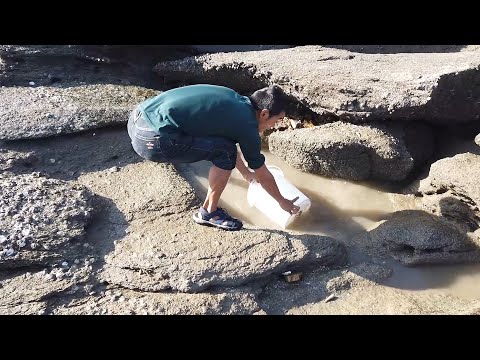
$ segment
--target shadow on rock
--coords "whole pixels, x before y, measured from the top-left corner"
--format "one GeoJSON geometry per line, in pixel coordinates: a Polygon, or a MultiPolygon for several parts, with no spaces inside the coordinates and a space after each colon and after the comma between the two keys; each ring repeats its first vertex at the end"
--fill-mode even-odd
{"type": "Polygon", "coordinates": [[[354,52],[364,53],[371,54],[384,54],[407,53],[432,53],[459,52],[467,46],[465,45],[322,45],[329,48],[333,48],[346,50],[354,52]]]}
{"type": "Polygon", "coordinates": [[[18,157],[22,159],[22,154],[30,154],[27,162],[23,161],[15,162],[7,170],[16,174],[29,173],[33,171],[37,171],[62,180],[75,180],[82,174],[107,170],[114,173],[126,165],[143,161],[133,150],[125,127],[117,127],[115,128],[97,129],[79,134],[75,134],[32,140],[6,141],[0,144],[1,150],[13,153],[19,153],[18,157]]]}
{"type": "Polygon", "coordinates": [[[151,88],[160,88],[161,84],[152,74],[152,68],[159,61],[171,60],[193,55],[199,52],[188,46],[184,45],[33,45],[23,46],[7,45],[0,49],[0,55],[5,63],[5,71],[0,74],[0,84],[6,86],[56,86],[65,87],[79,85],[81,82],[85,84],[103,84],[136,85],[151,88]]]}
{"type": "Polygon", "coordinates": [[[120,240],[126,236],[126,230],[128,226],[128,222],[121,210],[116,205],[113,200],[97,195],[98,206],[96,210],[95,214],[86,230],[84,248],[86,248],[90,257],[95,257],[92,267],[96,270],[102,268],[105,263],[104,256],[113,251],[114,251],[116,242],[120,240]]]}

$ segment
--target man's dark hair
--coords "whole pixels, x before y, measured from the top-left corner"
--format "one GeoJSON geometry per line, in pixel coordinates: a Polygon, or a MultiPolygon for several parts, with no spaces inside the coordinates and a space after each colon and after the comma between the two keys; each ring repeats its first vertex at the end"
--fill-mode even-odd
{"type": "Polygon", "coordinates": [[[271,85],[271,86],[257,90],[253,94],[249,96],[249,98],[255,110],[260,110],[267,109],[269,112],[271,117],[279,114],[283,111],[285,111],[285,95],[283,91],[279,86],[275,85],[271,85]]]}

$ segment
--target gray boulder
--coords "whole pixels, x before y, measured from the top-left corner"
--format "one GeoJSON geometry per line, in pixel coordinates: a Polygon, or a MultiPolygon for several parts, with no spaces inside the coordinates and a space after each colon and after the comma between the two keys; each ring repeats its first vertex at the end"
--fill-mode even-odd
{"type": "Polygon", "coordinates": [[[387,220],[371,231],[362,233],[354,237],[351,242],[369,254],[380,256],[390,256],[407,265],[476,262],[480,261],[480,242],[475,242],[468,236],[443,218],[419,210],[407,210],[394,213],[387,220]]]}
{"type": "Polygon", "coordinates": [[[103,85],[80,85],[62,88],[53,86],[47,87],[0,87],[0,97],[2,101],[0,105],[0,121],[2,125],[0,129],[0,139],[8,140],[30,138],[37,138],[82,131],[93,128],[103,127],[109,125],[126,123],[130,112],[140,102],[160,92],[135,86],[103,85]]]}
{"type": "Polygon", "coordinates": [[[418,53],[384,54],[355,53],[345,50],[328,48],[320,46],[298,46],[293,48],[261,51],[221,53],[191,57],[173,61],[159,63],[154,70],[166,81],[176,81],[182,83],[210,83],[228,86],[246,93],[273,83],[279,84],[291,98],[327,120],[333,115],[340,119],[352,122],[391,119],[414,120],[425,120],[435,123],[457,123],[478,119],[480,111],[480,91],[473,85],[480,81],[480,50],[443,53],[418,53]]]}
{"type": "Polygon", "coordinates": [[[280,276],[283,271],[294,268],[303,268],[344,265],[346,261],[346,250],[342,244],[331,238],[321,236],[291,235],[286,233],[246,227],[239,232],[228,232],[218,229],[200,226],[194,223],[190,214],[183,213],[160,218],[156,217],[144,218],[133,222],[129,228],[129,234],[116,245],[114,253],[108,256],[102,277],[107,282],[135,290],[148,291],[170,290],[184,292],[199,292],[214,286],[221,287],[238,286],[276,274],[280,276]]]}
{"type": "Polygon", "coordinates": [[[448,158],[442,159],[432,164],[427,178],[420,181],[419,192],[422,196],[421,201],[421,207],[422,209],[445,218],[449,220],[465,233],[475,233],[480,227],[480,187],[478,183],[480,176],[480,155],[469,153],[464,153],[448,158]]]}
{"type": "Polygon", "coordinates": [[[85,227],[89,222],[93,208],[93,194],[81,185],[72,185],[60,180],[45,178],[37,173],[15,176],[4,173],[0,175],[0,187],[2,191],[0,195],[0,270],[25,266],[40,265],[46,265],[53,261],[62,259],[69,252],[81,251],[78,247],[64,246],[75,240],[81,240],[85,234],[85,227]]]}
{"type": "Polygon", "coordinates": [[[270,151],[294,167],[303,171],[331,177],[335,177],[353,180],[365,180],[369,179],[393,181],[400,181],[406,178],[415,166],[422,165],[431,155],[433,151],[433,136],[428,128],[419,124],[406,126],[399,125],[387,126],[379,124],[358,125],[340,122],[335,122],[311,128],[307,128],[290,131],[275,132],[268,137],[270,151]]]}

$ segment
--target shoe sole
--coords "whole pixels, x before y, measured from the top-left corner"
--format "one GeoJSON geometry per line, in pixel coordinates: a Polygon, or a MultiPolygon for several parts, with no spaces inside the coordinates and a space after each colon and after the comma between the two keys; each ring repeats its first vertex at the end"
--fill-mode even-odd
{"type": "Polygon", "coordinates": [[[220,228],[224,230],[235,231],[242,229],[243,225],[243,224],[239,226],[241,227],[235,228],[233,228],[226,225],[218,224],[214,224],[209,221],[199,218],[197,214],[196,213],[192,215],[192,217],[197,224],[203,225],[220,228]]]}

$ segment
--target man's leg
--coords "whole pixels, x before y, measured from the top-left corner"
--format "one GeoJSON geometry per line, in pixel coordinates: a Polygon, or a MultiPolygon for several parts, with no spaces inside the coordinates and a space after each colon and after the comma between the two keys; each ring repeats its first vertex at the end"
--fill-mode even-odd
{"type": "Polygon", "coordinates": [[[209,180],[209,186],[205,201],[204,200],[203,207],[210,213],[217,210],[218,203],[221,196],[227,184],[232,171],[233,170],[225,170],[218,167],[213,164],[209,171],[208,182],[209,180]]]}
{"type": "Polygon", "coordinates": [[[204,138],[193,138],[191,145],[191,163],[195,160],[207,160],[212,162],[212,167],[210,168],[208,177],[209,185],[205,200],[197,213],[193,215],[195,222],[204,225],[212,225],[227,230],[238,230],[242,228],[243,224],[241,221],[230,216],[225,209],[218,207],[219,200],[229,180],[232,171],[235,167],[237,154],[237,149],[234,141],[219,137],[206,137],[204,138]]]}

